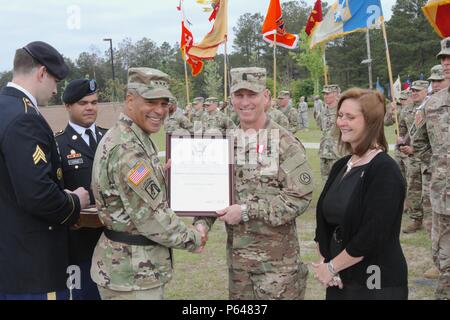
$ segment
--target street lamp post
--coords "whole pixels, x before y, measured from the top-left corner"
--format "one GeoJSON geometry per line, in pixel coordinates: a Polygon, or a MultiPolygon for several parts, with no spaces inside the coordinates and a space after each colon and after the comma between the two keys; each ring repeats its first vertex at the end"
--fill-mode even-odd
{"type": "Polygon", "coordinates": [[[112,78],[113,82],[112,93],[113,97],[112,98],[113,102],[115,99],[115,78],[114,63],[113,48],[112,43],[112,39],[110,38],[106,38],[102,40],[110,43],[110,54],[112,69],[112,78]]]}
{"type": "Polygon", "coordinates": [[[369,88],[372,89],[373,89],[372,70],[372,61],[373,61],[371,57],[370,37],[369,29],[367,29],[366,32],[367,51],[368,58],[362,61],[361,64],[366,64],[368,65],[369,81],[369,88]]]}

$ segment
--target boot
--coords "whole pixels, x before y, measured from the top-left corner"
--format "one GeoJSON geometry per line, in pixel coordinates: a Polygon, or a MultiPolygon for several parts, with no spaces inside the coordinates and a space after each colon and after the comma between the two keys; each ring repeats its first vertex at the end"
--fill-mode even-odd
{"type": "Polygon", "coordinates": [[[438,279],[440,274],[439,271],[436,266],[433,266],[427,270],[424,274],[424,278],[429,279],[438,279]]]}
{"type": "Polygon", "coordinates": [[[422,229],[423,228],[422,224],[422,220],[413,220],[412,223],[403,229],[403,233],[410,234],[410,233],[414,233],[417,231],[422,229]]]}

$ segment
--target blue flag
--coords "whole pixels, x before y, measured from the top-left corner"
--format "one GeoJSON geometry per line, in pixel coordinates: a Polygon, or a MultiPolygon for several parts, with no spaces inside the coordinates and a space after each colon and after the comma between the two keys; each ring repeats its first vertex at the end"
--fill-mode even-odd
{"type": "Polygon", "coordinates": [[[311,35],[311,40],[310,47],[313,47],[318,44],[323,42],[327,42],[350,33],[364,31],[383,20],[383,13],[380,0],[337,0],[330,8],[327,13],[322,22],[316,27],[311,35]]]}
{"type": "Polygon", "coordinates": [[[384,89],[380,83],[380,81],[378,77],[377,79],[376,86],[376,90],[377,90],[382,94],[384,94],[385,90],[384,89]]]}

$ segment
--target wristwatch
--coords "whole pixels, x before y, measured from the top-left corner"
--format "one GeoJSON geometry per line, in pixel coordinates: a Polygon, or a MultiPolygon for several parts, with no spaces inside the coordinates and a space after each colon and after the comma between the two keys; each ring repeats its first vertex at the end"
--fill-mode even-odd
{"type": "Polygon", "coordinates": [[[241,218],[244,223],[249,221],[249,218],[247,206],[246,204],[242,204],[240,205],[241,211],[241,218]]]}

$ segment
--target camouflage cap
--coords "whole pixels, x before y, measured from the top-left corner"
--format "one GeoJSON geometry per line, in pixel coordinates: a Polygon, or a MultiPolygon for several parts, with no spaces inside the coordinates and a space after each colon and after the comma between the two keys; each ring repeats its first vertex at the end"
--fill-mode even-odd
{"type": "Polygon", "coordinates": [[[407,100],[411,94],[411,91],[408,89],[406,90],[401,91],[400,98],[400,100],[407,100]]]}
{"type": "Polygon", "coordinates": [[[197,97],[195,98],[194,98],[192,103],[194,104],[201,103],[203,104],[205,101],[206,100],[202,97],[197,97]]]}
{"type": "Polygon", "coordinates": [[[290,98],[291,96],[289,91],[280,91],[278,95],[279,100],[281,98],[290,98]]]}
{"type": "Polygon", "coordinates": [[[246,89],[255,92],[259,93],[263,92],[266,88],[266,68],[251,67],[246,68],[234,68],[230,70],[231,78],[231,94],[241,89],[246,89]]]}
{"type": "Polygon", "coordinates": [[[178,102],[176,98],[169,98],[169,103],[173,104],[177,104],[177,102],[178,102]]]}
{"type": "Polygon", "coordinates": [[[204,104],[207,105],[209,105],[214,103],[218,103],[219,102],[218,98],[214,97],[209,97],[205,100],[204,104]]]}
{"type": "Polygon", "coordinates": [[[128,83],[127,88],[136,90],[141,97],[145,99],[174,98],[172,94],[169,90],[169,76],[166,74],[156,69],[148,68],[130,68],[128,71],[128,83]]]}
{"type": "Polygon", "coordinates": [[[325,85],[323,88],[322,93],[340,92],[340,87],[338,85],[334,84],[330,85],[325,85]]]}
{"type": "Polygon", "coordinates": [[[442,65],[439,64],[432,67],[430,77],[427,79],[430,81],[440,81],[445,80],[444,73],[442,65]]]}
{"type": "Polygon", "coordinates": [[[422,91],[420,90],[428,89],[429,85],[429,82],[424,80],[417,80],[412,83],[411,89],[413,90],[417,90],[422,91]]]}
{"type": "Polygon", "coordinates": [[[450,37],[447,37],[441,41],[441,51],[437,54],[437,58],[440,59],[443,57],[441,56],[450,56],[450,37]]]}

